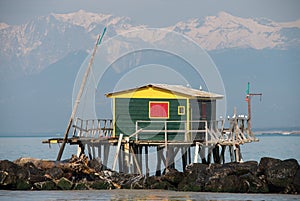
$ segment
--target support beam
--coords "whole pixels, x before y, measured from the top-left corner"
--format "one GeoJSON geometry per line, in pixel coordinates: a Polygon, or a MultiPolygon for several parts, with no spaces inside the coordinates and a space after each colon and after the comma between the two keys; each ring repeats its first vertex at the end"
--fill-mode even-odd
{"type": "Polygon", "coordinates": [[[146,177],[149,177],[149,162],[148,164],[149,160],[148,151],[148,146],[145,146],[145,163],[146,173],[146,177]]]}
{"type": "Polygon", "coordinates": [[[183,146],[181,148],[182,162],[182,171],[184,171],[187,165],[187,148],[183,146]]]}
{"type": "Polygon", "coordinates": [[[194,160],[193,163],[198,163],[198,158],[199,150],[199,146],[200,146],[198,142],[197,142],[195,146],[194,160]]]}
{"type": "Polygon", "coordinates": [[[117,147],[115,157],[114,158],[112,170],[115,171],[115,169],[116,165],[120,150],[121,146],[122,138],[123,138],[123,134],[121,133],[119,136],[117,147]]]}

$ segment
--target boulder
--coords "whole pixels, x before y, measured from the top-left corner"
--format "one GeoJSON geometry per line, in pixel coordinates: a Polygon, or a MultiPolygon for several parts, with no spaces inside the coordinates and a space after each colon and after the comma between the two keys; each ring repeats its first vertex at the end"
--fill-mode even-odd
{"type": "Polygon", "coordinates": [[[103,168],[102,162],[100,158],[98,157],[94,159],[93,159],[88,162],[88,166],[91,168],[92,168],[97,172],[101,172],[103,168]]]}
{"type": "Polygon", "coordinates": [[[52,179],[59,179],[63,177],[64,173],[62,169],[57,167],[52,167],[54,168],[51,168],[47,170],[46,170],[45,174],[47,178],[52,179]]]}
{"type": "Polygon", "coordinates": [[[113,185],[107,181],[105,180],[95,180],[97,181],[93,181],[89,182],[89,186],[91,189],[102,190],[112,189],[113,187],[113,185]]]}
{"type": "Polygon", "coordinates": [[[287,160],[281,161],[278,163],[274,164],[274,166],[270,166],[267,170],[265,170],[266,179],[269,185],[270,191],[272,192],[276,192],[280,191],[285,192],[293,191],[293,187],[290,185],[293,185],[294,179],[299,167],[297,160],[293,159],[289,159],[287,160]]]}
{"type": "Polygon", "coordinates": [[[31,184],[28,180],[24,180],[20,179],[18,180],[17,181],[16,186],[16,190],[30,190],[32,188],[31,184]]]}
{"type": "Polygon", "coordinates": [[[216,176],[210,177],[208,181],[205,185],[204,189],[205,191],[216,192],[231,192],[229,193],[241,192],[242,188],[243,185],[242,185],[241,181],[237,175],[229,175],[223,176],[216,176]]]}
{"type": "Polygon", "coordinates": [[[5,171],[0,171],[0,189],[13,189],[15,187],[17,180],[17,178],[15,174],[5,171]]]}
{"type": "Polygon", "coordinates": [[[74,186],[73,190],[89,190],[89,189],[88,185],[84,182],[78,182],[80,183],[76,183],[74,186]]]}
{"type": "Polygon", "coordinates": [[[145,176],[143,175],[138,175],[134,176],[129,179],[121,185],[122,188],[129,189],[144,189],[145,187],[145,176]]]}
{"type": "Polygon", "coordinates": [[[57,187],[54,181],[51,180],[51,181],[38,182],[34,183],[34,187],[38,190],[57,190],[57,187]]]}
{"type": "Polygon", "coordinates": [[[165,174],[161,177],[162,181],[166,181],[173,185],[173,186],[177,187],[179,183],[183,180],[184,174],[175,169],[168,169],[165,174]]]}
{"type": "Polygon", "coordinates": [[[300,194],[300,169],[299,167],[294,178],[293,183],[294,186],[296,191],[297,191],[298,194],[300,194]]]}
{"type": "Polygon", "coordinates": [[[203,191],[204,189],[205,184],[210,174],[209,170],[209,166],[206,164],[197,163],[193,163],[193,164],[188,165],[185,170],[183,176],[184,176],[182,180],[178,185],[178,190],[185,191],[203,191]]]}
{"type": "Polygon", "coordinates": [[[235,162],[229,163],[224,164],[222,168],[227,167],[231,168],[232,172],[233,173],[237,175],[242,175],[250,173],[255,174],[256,174],[258,167],[258,163],[255,161],[245,161],[247,162],[239,163],[235,162]]]}
{"type": "Polygon", "coordinates": [[[264,157],[260,159],[259,165],[257,171],[259,175],[264,174],[265,174],[266,170],[268,170],[270,168],[275,166],[281,162],[281,160],[280,159],[276,159],[268,157],[264,157]]]}
{"type": "Polygon", "coordinates": [[[24,166],[28,163],[30,163],[35,164],[33,165],[39,169],[45,170],[50,169],[56,166],[56,161],[44,160],[33,158],[20,158],[14,161],[15,164],[23,167],[24,166]]]}
{"type": "Polygon", "coordinates": [[[267,184],[263,177],[260,178],[255,175],[251,173],[250,173],[240,176],[240,181],[241,179],[242,183],[241,193],[268,193],[269,191],[268,185],[267,184]]]}
{"type": "Polygon", "coordinates": [[[57,184],[56,184],[59,189],[64,190],[71,190],[73,185],[73,183],[64,177],[60,178],[57,182],[57,184]]]}

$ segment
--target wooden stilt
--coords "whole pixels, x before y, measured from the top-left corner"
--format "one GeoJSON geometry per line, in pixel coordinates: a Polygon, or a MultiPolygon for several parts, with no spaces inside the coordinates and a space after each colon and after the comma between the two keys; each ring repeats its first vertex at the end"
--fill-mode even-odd
{"type": "Polygon", "coordinates": [[[92,159],[91,146],[90,144],[87,144],[88,150],[88,154],[91,161],[92,159]]]}
{"type": "Polygon", "coordinates": [[[206,157],[206,148],[203,146],[201,146],[200,149],[200,156],[202,164],[207,164],[206,157]]]}
{"type": "Polygon", "coordinates": [[[145,165],[146,173],[146,177],[149,177],[149,163],[148,165],[149,160],[148,155],[148,146],[145,146],[145,165]]]}
{"type": "Polygon", "coordinates": [[[214,163],[220,164],[220,159],[219,146],[217,143],[213,149],[213,153],[214,163]]]}
{"type": "Polygon", "coordinates": [[[135,152],[133,148],[133,146],[130,147],[131,152],[134,162],[135,165],[134,166],[136,169],[138,174],[142,174],[141,167],[140,169],[139,163],[136,156],[135,152]]]}
{"type": "MultiPolygon", "coordinates": [[[[136,156],[138,150],[136,145],[134,144],[133,143],[130,147],[130,153],[133,157],[134,154],[134,158],[136,156]]],[[[133,164],[133,173],[137,173],[137,163],[136,165],[135,161],[133,161],[132,166],[133,164]]],[[[136,159],[132,158],[133,160],[138,160],[136,158],[135,158],[136,159]]]]}
{"type": "Polygon", "coordinates": [[[231,162],[234,162],[234,157],[233,150],[234,152],[233,147],[233,146],[229,146],[229,151],[231,162]]]}
{"type": "Polygon", "coordinates": [[[207,164],[210,164],[211,163],[212,151],[212,147],[210,147],[208,148],[207,159],[207,164]]]}
{"type": "Polygon", "coordinates": [[[160,151],[161,153],[161,149],[158,145],[157,148],[157,163],[156,172],[156,176],[161,176],[161,160],[162,162],[160,151]]]}
{"type": "Polygon", "coordinates": [[[192,163],[191,158],[191,151],[189,146],[187,149],[188,160],[188,164],[191,164],[192,163]]]}
{"type": "Polygon", "coordinates": [[[239,151],[240,153],[239,149],[239,145],[238,144],[233,146],[235,146],[234,152],[235,154],[235,162],[240,162],[239,151]]]}
{"type": "Polygon", "coordinates": [[[239,153],[238,151],[239,155],[239,160],[240,158],[239,162],[243,162],[242,152],[241,151],[241,147],[239,145],[239,153]]]}
{"type": "Polygon", "coordinates": [[[102,160],[103,159],[101,155],[101,144],[99,144],[98,147],[98,157],[102,160]]]}
{"type": "Polygon", "coordinates": [[[194,160],[193,163],[198,163],[198,158],[199,150],[199,146],[200,146],[198,142],[197,142],[195,146],[194,160]]]}
{"type": "Polygon", "coordinates": [[[83,153],[84,155],[85,146],[81,141],[78,145],[77,156],[80,157],[83,153]]]}
{"type": "Polygon", "coordinates": [[[130,160],[129,151],[130,147],[129,142],[129,137],[124,137],[124,138],[126,142],[124,145],[124,171],[125,173],[129,173],[130,167],[130,160]]]}
{"type": "Polygon", "coordinates": [[[119,171],[119,172],[123,172],[123,158],[124,146],[121,146],[119,155],[118,156],[119,171]]]}
{"type": "Polygon", "coordinates": [[[175,150],[174,146],[168,146],[169,160],[168,168],[171,169],[175,169],[175,152],[174,148],[175,150]]]}
{"type": "Polygon", "coordinates": [[[110,148],[110,145],[108,144],[104,144],[104,148],[103,159],[103,164],[105,167],[106,170],[108,166],[108,160],[110,148]]]}
{"type": "Polygon", "coordinates": [[[182,162],[182,171],[184,171],[186,166],[187,166],[187,151],[186,147],[182,146],[181,148],[182,162]]]}
{"type": "Polygon", "coordinates": [[[138,147],[138,157],[137,155],[138,158],[139,166],[141,170],[142,173],[143,168],[142,161],[143,151],[142,153],[143,149],[142,145],[138,145],[137,149],[138,147]]]}
{"type": "Polygon", "coordinates": [[[121,144],[123,136],[122,132],[119,136],[118,142],[116,150],[116,153],[114,157],[113,165],[112,170],[115,171],[115,169],[119,153],[120,153],[121,144]]]}
{"type": "Polygon", "coordinates": [[[226,145],[222,145],[221,154],[220,162],[223,164],[225,164],[225,155],[226,145]]]}
{"type": "Polygon", "coordinates": [[[95,146],[93,142],[92,147],[92,156],[94,160],[96,157],[95,146]]]}

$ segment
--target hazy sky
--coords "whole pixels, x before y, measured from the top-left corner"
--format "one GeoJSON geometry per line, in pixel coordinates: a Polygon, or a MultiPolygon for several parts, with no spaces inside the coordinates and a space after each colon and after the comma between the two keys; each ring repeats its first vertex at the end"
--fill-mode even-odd
{"type": "MultiPolygon", "coordinates": [[[[245,18],[267,18],[279,22],[295,21],[300,19],[300,0],[198,0],[0,0],[0,21],[9,24],[21,24],[40,16],[46,16],[52,13],[68,13],[77,11],[81,9],[92,12],[98,13],[111,14],[115,16],[123,16],[130,17],[134,25],[146,24],[150,27],[161,27],[174,25],[175,23],[192,18],[198,18],[215,15],[222,11],[227,12],[235,16],[239,16],[245,18]]],[[[299,57],[291,55],[284,64],[288,63],[293,64],[292,67],[284,66],[284,70],[276,72],[274,69],[270,70],[270,77],[276,77],[274,86],[278,86],[278,80],[280,80],[283,90],[272,94],[273,90],[268,89],[273,86],[262,81],[262,84],[257,83],[253,84],[253,89],[255,86],[260,90],[256,92],[264,92],[264,103],[254,107],[275,107],[272,114],[276,114],[272,118],[265,120],[267,124],[263,126],[264,120],[260,121],[259,127],[277,126],[279,127],[286,122],[291,123],[287,126],[299,126],[299,120],[298,116],[299,112],[298,101],[299,94],[294,93],[299,85],[299,79],[295,78],[299,73],[298,62],[299,64],[299,57]],[[287,94],[286,97],[292,97],[292,104],[283,104],[276,96],[277,93],[282,94],[287,94]],[[286,73],[284,75],[293,75],[293,79],[289,76],[284,77],[280,73],[287,71],[286,69],[292,69],[290,74],[286,73]],[[281,113],[289,117],[293,121],[289,121],[286,117],[282,123],[281,113]],[[269,90],[262,91],[264,87],[269,90]],[[281,110],[275,108],[279,105],[281,110]]],[[[252,71],[253,77],[257,77],[257,81],[265,76],[258,71],[256,72],[252,71]]],[[[266,72],[271,69],[273,64],[266,61],[270,66],[264,66],[266,72]]],[[[240,100],[234,95],[231,102],[235,103],[240,100]]],[[[237,73],[224,71],[230,76],[237,73]]],[[[244,93],[244,89],[246,81],[241,88],[241,93],[244,93]]],[[[225,62],[230,63],[232,61],[221,60],[221,64],[225,62]]],[[[260,110],[265,112],[265,108],[260,110]]],[[[237,85],[235,82],[230,83],[237,85]]],[[[230,88],[230,85],[225,86],[230,88]]],[[[299,55],[297,51],[295,54],[299,55]]]]}
{"type": "Polygon", "coordinates": [[[138,0],[0,0],[0,21],[10,24],[19,24],[27,21],[37,16],[46,15],[50,13],[65,13],[77,11],[81,9],[94,12],[112,14],[119,16],[128,16],[137,24],[146,24],[152,27],[159,27],[171,25],[181,20],[196,17],[201,17],[211,15],[216,15],[219,11],[224,11],[236,16],[247,17],[265,17],[279,22],[286,21],[292,21],[300,18],[300,0],[206,0],[208,1],[200,0],[138,0]]]}

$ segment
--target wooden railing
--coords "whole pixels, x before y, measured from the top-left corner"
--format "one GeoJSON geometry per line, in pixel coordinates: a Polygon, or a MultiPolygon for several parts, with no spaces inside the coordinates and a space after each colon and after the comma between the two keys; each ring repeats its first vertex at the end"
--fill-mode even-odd
{"type": "Polygon", "coordinates": [[[212,121],[200,120],[198,121],[190,121],[188,124],[187,121],[136,121],[136,129],[135,140],[143,140],[142,135],[151,135],[164,134],[164,141],[166,142],[170,141],[170,137],[172,134],[175,139],[171,140],[186,141],[184,142],[193,141],[200,141],[208,143],[216,143],[222,139],[222,133],[223,127],[219,128],[218,127],[220,121],[212,121]],[[174,125],[178,126],[174,129],[174,125]]]}
{"type": "Polygon", "coordinates": [[[73,137],[90,138],[112,137],[113,126],[112,119],[97,119],[85,120],[78,118],[77,117],[75,123],[73,126],[73,137]]]}

